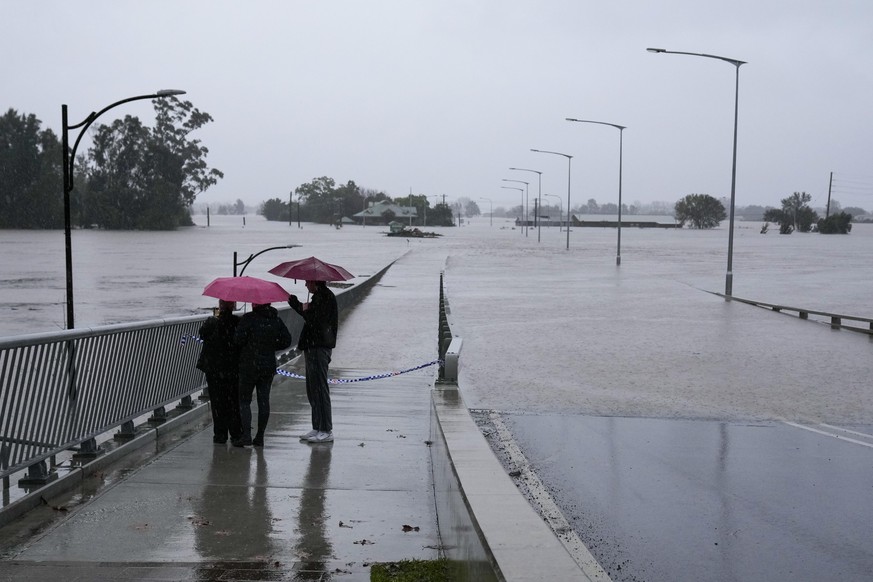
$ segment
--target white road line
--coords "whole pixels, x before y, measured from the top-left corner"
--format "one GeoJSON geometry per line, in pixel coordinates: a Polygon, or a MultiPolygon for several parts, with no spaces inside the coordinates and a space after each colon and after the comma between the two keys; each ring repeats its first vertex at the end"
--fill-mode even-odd
{"type": "Polygon", "coordinates": [[[490,412],[489,417],[496,431],[498,438],[509,458],[510,462],[520,473],[519,478],[523,480],[530,494],[529,501],[538,508],[538,512],[542,515],[562,544],[587,576],[592,580],[611,582],[610,578],[584,544],[570,525],[545,487],[531,468],[527,460],[503,422],[498,412],[490,412]]]}
{"type": "MultiPolygon", "coordinates": [[[[824,430],[819,429],[808,425],[803,425],[788,421],[782,421],[786,424],[798,428],[819,434],[835,438],[839,440],[861,445],[869,448],[873,448],[873,443],[866,442],[852,438],[847,437],[824,430]]],[[[819,426],[856,434],[867,437],[871,436],[846,429],[842,429],[838,427],[831,427],[830,425],[820,424],[819,426]]]]}
{"type": "Polygon", "coordinates": [[[869,434],[845,428],[822,423],[821,426],[826,427],[833,430],[837,430],[862,437],[873,441],[873,434],[869,434]]]}

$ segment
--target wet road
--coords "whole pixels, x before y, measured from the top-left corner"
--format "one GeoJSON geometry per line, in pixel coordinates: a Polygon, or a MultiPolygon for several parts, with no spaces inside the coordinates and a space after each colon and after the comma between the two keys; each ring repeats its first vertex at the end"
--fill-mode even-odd
{"type": "Polygon", "coordinates": [[[873,572],[873,426],[830,427],[818,425],[805,428],[782,422],[743,422],[579,416],[506,414],[499,415],[572,528],[614,580],[645,581],[771,581],[872,580],[873,572]]]}

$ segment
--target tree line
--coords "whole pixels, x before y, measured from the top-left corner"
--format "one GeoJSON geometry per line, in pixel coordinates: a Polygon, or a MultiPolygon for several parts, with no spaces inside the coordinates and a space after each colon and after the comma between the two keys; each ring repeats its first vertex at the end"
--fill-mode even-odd
{"type": "MultiPolygon", "coordinates": [[[[802,232],[816,231],[825,234],[848,234],[851,230],[852,214],[844,211],[829,214],[824,218],[820,218],[817,212],[808,205],[813,196],[804,192],[796,192],[781,200],[782,209],[769,208],[764,211],[763,217],[764,223],[760,232],[766,233],[770,222],[779,224],[781,234],[790,234],[796,230],[802,232]]],[[[689,194],[675,204],[675,218],[683,226],[687,223],[694,228],[703,229],[714,228],[728,216],[722,202],[707,194],[689,194]]]]}
{"type": "Polygon", "coordinates": [[[297,202],[275,198],[265,201],[257,211],[268,220],[279,221],[298,221],[340,225],[343,218],[360,212],[367,208],[370,203],[386,202],[402,206],[417,208],[417,224],[422,225],[426,215],[428,226],[450,226],[454,224],[452,207],[445,203],[439,203],[431,208],[427,196],[422,194],[391,198],[384,192],[360,187],[352,180],[338,186],[333,178],[322,176],[295,188],[294,193],[297,198],[297,202]]]}
{"type": "MultiPolygon", "coordinates": [[[[90,148],[74,161],[74,178],[70,201],[71,225],[84,228],[164,230],[192,224],[189,209],[197,195],[217,183],[224,173],[206,165],[208,149],[190,134],[212,121],[212,117],[194,107],[191,102],[169,97],[152,100],[156,115],[154,127],[145,126],[137,117],[128,115],[107,125],[94,124],[90,148]]],[[[56,229],[64,226],[62,148],[60,138],[50,129],[42,129],[40,120],[32,114],[19,113],[11,107],[0,119],[0,228],[56,229]]]]}

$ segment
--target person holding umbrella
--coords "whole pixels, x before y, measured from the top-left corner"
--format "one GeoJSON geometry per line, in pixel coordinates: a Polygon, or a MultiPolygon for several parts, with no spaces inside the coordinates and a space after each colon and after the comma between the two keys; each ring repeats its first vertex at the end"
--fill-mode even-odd
{"type": "Polygon", "coordinates": [[[240,318],[232,313],[236,307],[235,302],[219,300],[218,314],[208,318],[200,328],[198,334],[203,343],[202,350],[196,366],[205,373],[207,382],[213,425],[213,443],[224,444],[230,439],[235,441],[241,437],[241,427],[238,392],[238,365],[239,351],[234,342],[234,334],[240,318]]]}
{"type": "Polygon", "coordinates": [[[331,401],[328,383],[328,367],[331,360],[332,350],[336,345],[338,326],[338,310],[335,295],[327,286],[326,281],[314,280],[306,280],[305,284],[308,291],[312,294],[310,302],[303,305],[295,295],[289,295],[288,304],[305,320],[297,346],[304,354],[307,396],[311,407],[312,430],[299,438],[310,443],[333,442],[331,401]]]}
{"type": "Polygon", "coordinates": [[[235,344],[240,348],[239,369],[239,392],[242,433],[240,438],[231,442],[235,446],[264,446],[264,435],[270,414],[270,389],[277,369],[276,352],[288,348],[292,343],[292,337],[284,322],[279,318],[277,310],[268,303],[263,304],[253,303],[251,311],[242,317],[235,333],[235,344]],[[251,435],[251,404],[253,392],[256,392],[258,409],[257,422],[257,431],[253,439],[251,435]]]}
{"type": "Polygon", "coordinates": [[[234,345],[240,350],[239,357],[238,385],[241,428],[239,437],[231,440],[235,447],[251,446],[264,446],[264,434],[270,414],[269,398],[272,381],[277,369],[276,352],[288,348],[292,342],[291,334],[270,303],[287,300],[288,292],[276,283],[248,276],[220,277],[205,286],[203,294],[227,301],[248,302],[252,304],[252,311],[241,317],[233,336],[234,345]],[[251,435],[251,401],[253,391],[257,391],[258,415],[257,431],[254,440],[251,435]]]}

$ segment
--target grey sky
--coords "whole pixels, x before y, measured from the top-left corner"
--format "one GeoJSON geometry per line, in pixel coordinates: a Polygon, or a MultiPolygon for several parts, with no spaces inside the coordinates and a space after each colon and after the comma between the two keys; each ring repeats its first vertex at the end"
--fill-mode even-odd
{"type": "MultiPolygon", "coordinates": [[[[324,175],[397,196],[413,193],[492,199],[495,207],[518,204],[518,193],[500,188],[502,178],[531,181],[530,194],[536,193],[536,174],[507,170],[511,166],[542,170],[543,192],[567,197],[567,159],[528,151],[530,147],[572,154],[572,205],[594,198],[603,203],[617,200],[619,131],[609,127],[566,122],[566,116],[625,125],[623,202],[674,201],[689,193],[729,195],[735,68],[724,62],[699,57],[649,54],[646,47],[719,55],[749,62],[740,69],[737,204],[775,204],[796,190],[811,193],[814,206],[826,203],[829,172],[835,172],[834,198],[846,206],[873,207],[873,4],[868,0],[687,0],[588,2],[576,0],[237,1],[193,0],[106,1],[0,0],[3,18],[0,108],[34,114],[59,134],[61,103],[67,103],[72,124],[116,100],[165,88],[185,89],[189,100],[216,120],[197,135],[209,150],[208,164],[225,172],[225,178],[197,200],[213,204],[243,199],[248,205],[287,195],[298,185],[324,175]]],[[[104,123],[128,113],[153,122],[149,103],[125,104],[99,118],[104,123]]]]}

